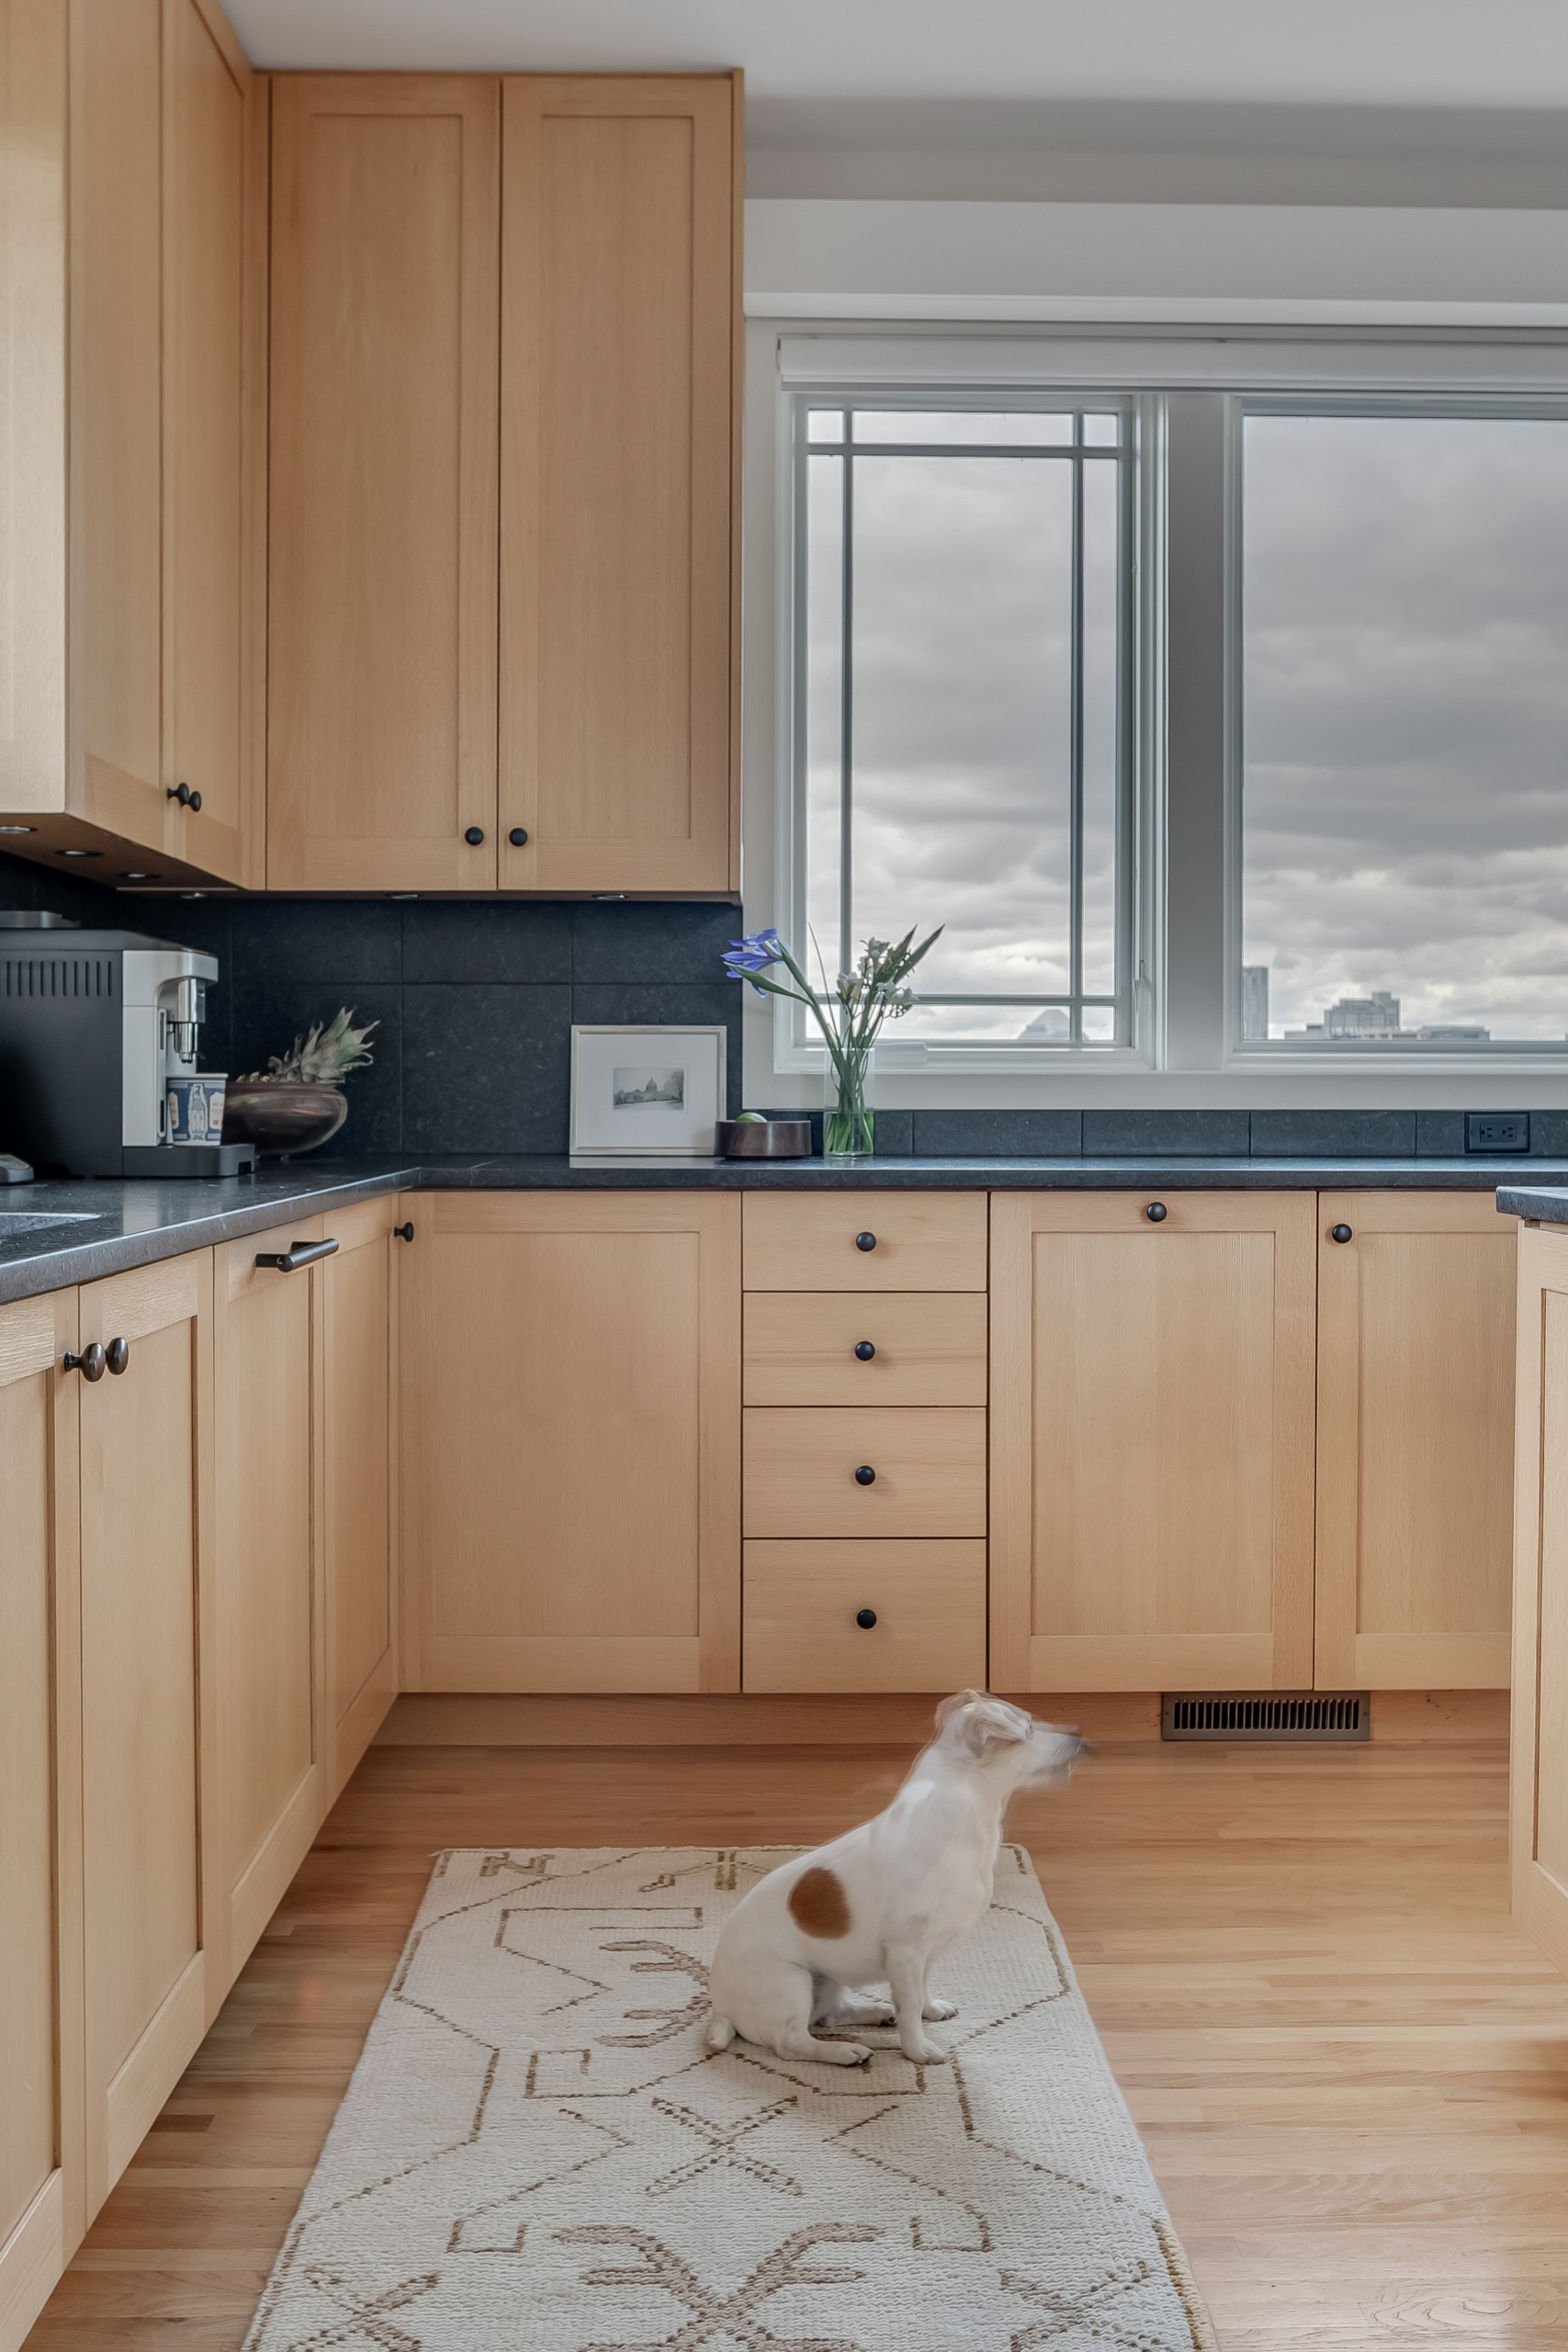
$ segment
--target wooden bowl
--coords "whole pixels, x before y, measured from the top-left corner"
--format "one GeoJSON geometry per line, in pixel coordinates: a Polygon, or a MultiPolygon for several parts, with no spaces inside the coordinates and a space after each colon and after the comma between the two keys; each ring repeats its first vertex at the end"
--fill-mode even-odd
{"type": "Polygon", "coordinates": [[[339,1131],[347,1117],[347,1104],[342,1090],[330,1084],[250,1078],[231,1081],[225,1097],[222,1136],[225,1142],[253,1143],[262,1154],[284,1157],[318,1148],[339,1131]]]}

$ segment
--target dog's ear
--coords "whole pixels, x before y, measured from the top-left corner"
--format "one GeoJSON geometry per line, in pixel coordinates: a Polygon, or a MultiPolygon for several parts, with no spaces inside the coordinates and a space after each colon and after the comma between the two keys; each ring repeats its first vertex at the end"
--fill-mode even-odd
{"type": "Polygon", "coordinates": [[[944,1727],[950,1718],[962,1713],[953,1728],[954,1742],[981,1762],[997,1747],[1018,1745],[1029,1740],[1032,1720],[1024,1711],[989,1694],[968,1690],[944,1700],[937,1711],[938,1728],[944,1727]]]}
{"type": "Polygon", "coordinates": [[[952,1694],[940,1702],[935,1711],[935,1726],[938,1733],[942,1732],[951,1715],[959,1709],[984,1699],[987,1694],[971,1688],[952,1694]]]}

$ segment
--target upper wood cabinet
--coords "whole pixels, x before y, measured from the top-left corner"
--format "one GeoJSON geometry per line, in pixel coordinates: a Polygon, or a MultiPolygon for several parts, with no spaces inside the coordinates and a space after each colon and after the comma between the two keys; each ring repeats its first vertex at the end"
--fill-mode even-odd
{"type": "Polygon", "coordinates": [[[739,97],[733,77],[513,78],[337,75],[279,79],[274,91],[267,881],[272,888],[716,893],[737,887],[736,760],[739,97]]]}
{"type": "Polygon", "coordinates": [[[737,1195],[674,1190],[660,1193],[437,1193],[412,1202],[415,1238],[401,1258],[403,1687],[436,1690],[684,1691],[738,1690],[739,1617],[740,1203],[737,1195]]]}
{"type": "Polygon", "coordinates": [[[480,889],[495,888],[500,83],[473,76],[344,75],[278,79],[274,87],[268,699],[268,884],[275,888],[480,889]]]}
{"type": "Polygon", "coordinates": [[[0,0],[0,37],[8,44],[3,204],[10,233],[1,300],[13,366],[2,371],[0,594],[16,663],[0,758],[0,809],[34,829],[6,845],[45,858],[76,851],[96,880],[141,874],[261,881],[260,792],[252,792],[262,520],[253,493],[264,461],[262,93],[214,0],[0,0]]]}
{"type": "Polygon", "coordinates": [[[503,84],[501,495],[501,880],[507,888],[724,892],[736,887],[733,712],[739,128],[737,88],[728,77],[514,78],[503,84]]]}
{"type": "Polygon", "coordinates": [[[1315,1684],[1320,1688],[1423,1689],[1501,1688],[1508,1685],[1513,1461],[1516,1245],[1513,1225],[1497,1215],[1493,1193],[1376,1192],[1318,1195],[1318,1348],[1315,1684]]]}
{"type": "Polygon", "coordinates": [[[1314,1194],[1170,1192],[1158,1203],[1133,1191],[1118,1193],[1005,1193],[991,1200],[991,1679],[1001,1690],[1309,1687],[1313,1679],[1314,1194]]]}

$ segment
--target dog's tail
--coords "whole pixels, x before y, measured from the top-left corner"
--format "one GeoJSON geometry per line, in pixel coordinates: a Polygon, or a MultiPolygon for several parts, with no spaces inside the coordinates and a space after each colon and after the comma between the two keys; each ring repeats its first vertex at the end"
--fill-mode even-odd
{"type": "Polygon", "coordinates": [[[735,2037],[737,2030],[733,2023],[716,2009],[712,2013],[705,2039],[706,2048],[716,2052],[727,2048],[735,2037]]]}

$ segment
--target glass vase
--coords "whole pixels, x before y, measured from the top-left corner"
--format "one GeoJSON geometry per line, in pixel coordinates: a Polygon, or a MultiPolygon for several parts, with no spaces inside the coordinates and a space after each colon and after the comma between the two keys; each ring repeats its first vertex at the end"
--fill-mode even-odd
{"type": "Polygon", "coordinates": [[[825,1057],[824,1084],[823,1156],[829,1165],[852,1165],[868,1160],[874,1151],[874,1047],[869,1046],[858,1053],[845,1053],[840,1065],[830,1054],[825,1057]]]}

